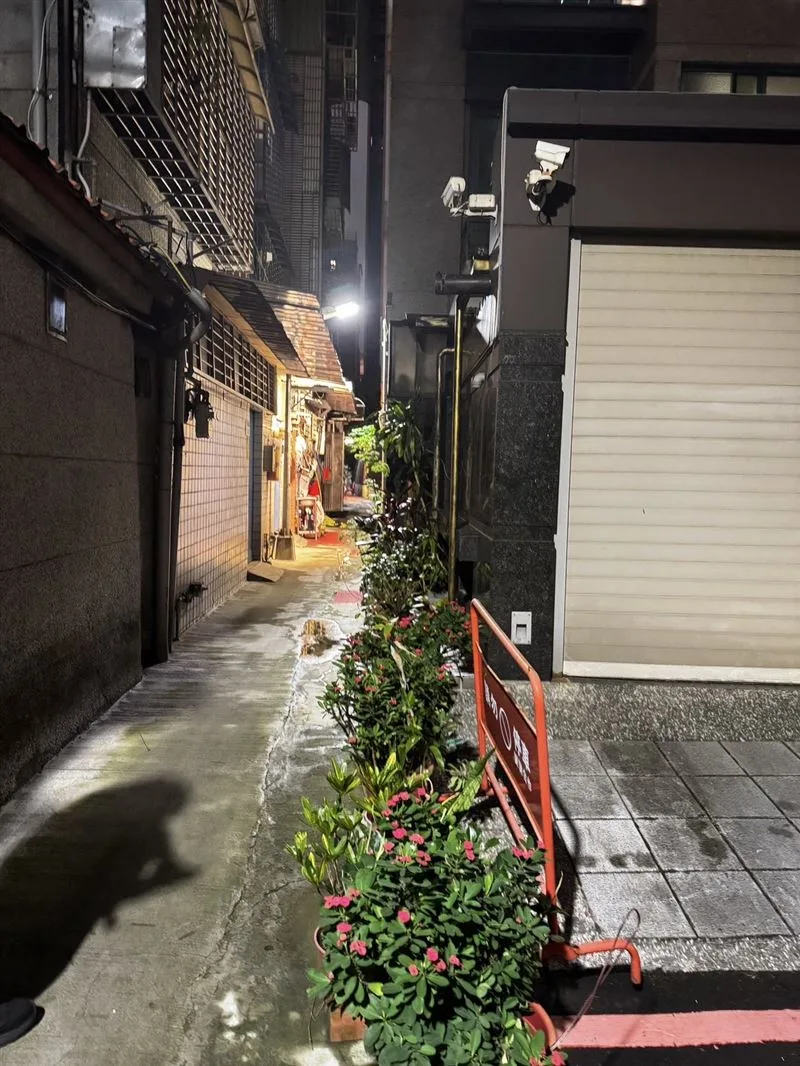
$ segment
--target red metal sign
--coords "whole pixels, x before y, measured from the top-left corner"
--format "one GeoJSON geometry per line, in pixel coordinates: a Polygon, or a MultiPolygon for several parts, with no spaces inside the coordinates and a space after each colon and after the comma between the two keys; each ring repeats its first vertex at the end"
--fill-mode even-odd
{"type": "Polygon", "coordinates": [[[509,777],[513,779],[517,794],[530,817],[539,839],[543,839],[544,812],[542,808],[541,781],[536,731],[492,670],[484,662],[483,669],[483,724],[495,750],[496,755],[509,777]]]}

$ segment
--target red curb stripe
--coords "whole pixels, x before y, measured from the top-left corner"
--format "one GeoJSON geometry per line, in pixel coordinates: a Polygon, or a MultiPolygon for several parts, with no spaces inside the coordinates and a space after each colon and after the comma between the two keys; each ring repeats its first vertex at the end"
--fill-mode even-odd
{"type": "Polygon", "coordinates": [[[362,599],[362,593],[359,591],[338,591],[333,597],[333,602],[339,604],[360,604],[362,599]]]}
{"type": "MultiPolygon", "coordinates": [[[[709,1011],[688,1013],[654,1014],[585,1015],[564,1037],[564,1046],[568,1048],[603,1048],[684,1047],[755,1044],[779,1042],[784,1043],[800,1043],[800,1009],[753,1011],[709,1011]]],[[[570,1018],[554,1018],[558,1032],[564,1032],[570,1024],[570,1018]]]]}

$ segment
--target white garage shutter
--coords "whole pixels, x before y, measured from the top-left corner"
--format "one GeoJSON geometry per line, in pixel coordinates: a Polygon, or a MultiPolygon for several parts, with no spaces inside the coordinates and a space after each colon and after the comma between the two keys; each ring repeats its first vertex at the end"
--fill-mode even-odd
{"type": "Polygon", "coordinates": [[[561,619],[557,618],[557,660],[563,649],[563,672],[576,675],[800,681],[800,255],[799,251],[584,245],[580,252],[577,319],[574,383],[567,377],[565,412],[566,464],[559,531],[561,558],[561,619]]]}

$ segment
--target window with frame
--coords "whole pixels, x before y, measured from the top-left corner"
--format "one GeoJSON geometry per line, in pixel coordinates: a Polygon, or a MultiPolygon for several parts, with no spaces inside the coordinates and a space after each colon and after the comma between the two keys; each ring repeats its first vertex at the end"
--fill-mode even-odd
{"type": "Polygon", "coordinates": [[[195,347],[195,362],[200,372],[232,389],[271,413],[276,413],[277,369],[255,349],[237,329],[218,312],[214,310],[209,330],[195,347]]]}
{"type": "Polygon", "coordinates": [[[686,92],[713,94],[800,96],[800,69],[760,70],[749,68],[733,69],[707,68],[684,66],[681,75],[681,91],[686,92]]]}

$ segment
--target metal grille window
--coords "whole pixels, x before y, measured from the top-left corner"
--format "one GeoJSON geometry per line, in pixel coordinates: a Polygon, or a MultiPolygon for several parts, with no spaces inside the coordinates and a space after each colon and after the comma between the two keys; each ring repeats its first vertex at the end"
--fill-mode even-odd
{"type": "Polygon", "coordinates": [[[277,372],[274,366],[249,344],[239,331],[218,312],[214,312],[210,328],[195,348],[195,363],[200,371],[272,413],[276,413],[277,372]]]}

